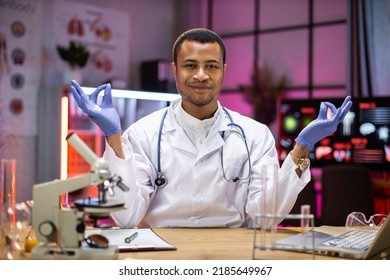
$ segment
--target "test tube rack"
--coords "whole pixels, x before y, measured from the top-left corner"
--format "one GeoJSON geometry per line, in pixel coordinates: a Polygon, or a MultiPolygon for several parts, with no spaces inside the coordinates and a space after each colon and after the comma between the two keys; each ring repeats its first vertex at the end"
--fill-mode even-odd
{"type": "Polygon", "coordinates": [[[296,252],[311,253],[313,259],[315,259],[315,238],[314,234],[305,236],[309,231],[314,229],[314,214],[290,214],[286,215],[264,214],[257,214],[255,219],[253,249],[252,258],[254,260],[263,258],[257,256],[259,251],[272,250],[279,250],[296,252]],[[296,246],[281,244],[283,243],[277,243],[278,239],[277,234],[278,230],[286,229],[284,228],[279,228],[277,222],[283,219],[300,220],[301,222],[301,227],[300,231],[303,235],[302,243],[296,246]]]}

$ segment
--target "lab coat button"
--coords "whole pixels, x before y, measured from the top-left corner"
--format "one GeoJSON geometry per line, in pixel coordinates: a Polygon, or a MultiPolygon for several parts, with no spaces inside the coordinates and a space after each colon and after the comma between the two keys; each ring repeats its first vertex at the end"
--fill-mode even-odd
{"type": "Polygon", "coordinates": [[[194,222],[195,224],[199,224],[200,222],[200,220],[199,219],[195,219],[194,222]]]}
{"type": "Polygon", "coordinates": [[[201,200],[203,196],[201,195],[203,194],[198,193],[198,195],[197,193],[195,197],[196,199],[197,200],[201,200]]]}

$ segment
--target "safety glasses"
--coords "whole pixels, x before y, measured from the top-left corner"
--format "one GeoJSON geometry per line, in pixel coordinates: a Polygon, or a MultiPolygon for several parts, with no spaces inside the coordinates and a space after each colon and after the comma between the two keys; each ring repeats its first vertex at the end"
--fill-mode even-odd
{"type": "Polygon", "coordinates": [[[347,227],[356,227],[367,226],[374,227],[372,226],[380,227],[385,221],[387,217],[387,215],[383,214],[376,214],[369,217],[369,219],[366,218],[365,214],[364,214],[360,212],[351,212],[347,217],[345,225],[347,227]]]}

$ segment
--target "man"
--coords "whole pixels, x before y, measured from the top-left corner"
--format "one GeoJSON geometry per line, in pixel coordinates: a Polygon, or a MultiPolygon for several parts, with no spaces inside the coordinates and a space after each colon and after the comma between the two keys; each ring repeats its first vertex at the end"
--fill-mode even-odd
{"type": "Polygon", "coordinates": [[[322,103],[319,117],[299,134],[294,149],[279,168],[275,141],[270,131],[265,125],[222,107],[218,101],[227,65],[225,64],[226,52],[222,39],[215,33],[206,29],[192,29],[180,35],[173,46],[173,59],[172,68],[180,98],[172,103],[168,108],[157,111],[133,124],[122,134],[118,114],[113,107],[111,99],[111,89],[109,84],[98,87],[88,99],[76,82],[72,81],[72,92],[78,104],[102,130],[106,136],[107,146],[104,156],[108,161],[112,172],[122,176],[125,184],[131,188],[129,192],[117,192],[115,197],[125,201],[126,210],[116,212],[112,216],[119,226],[127,228],[138,226],[161,227],[232,227],[253,226],[257,214],[263,213],[285,215],[290,211],[299,193],[310,180],[309,162],[307,156],[316,142],[335,131],[338,124],[350,109],[351,104],[350,97],[346,98],[343,105],[337,110],[332,103],[322,103]],[[102,103],[99,107],[96,103],[98,93],[105,89],[102,103]],[[333,117],[327,120],[327,110],[329,106],[333,113],[333,117]]]}

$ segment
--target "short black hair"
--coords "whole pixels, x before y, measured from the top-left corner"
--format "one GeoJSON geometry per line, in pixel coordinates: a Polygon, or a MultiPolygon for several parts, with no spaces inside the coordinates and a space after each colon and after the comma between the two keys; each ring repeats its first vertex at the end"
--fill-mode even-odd
{"type": "Polygon", "coordinates": [[[172,53],[172,58],[174,63],[176,64],[177,62],[177,56],[179,48],[180,48],[184,41],[188,40],[189,41],[193,41],[201,43],[212,43],[217,42],[219,45],[222,51],[223,58],[223,62],[225,65],[226,57],[226,50],[225,45],[223,41],[219,35],[212,31],[208,29],[204,28],[195,28],[186,31],[179,36],[176,40],[173,46],[172,53]]]}

